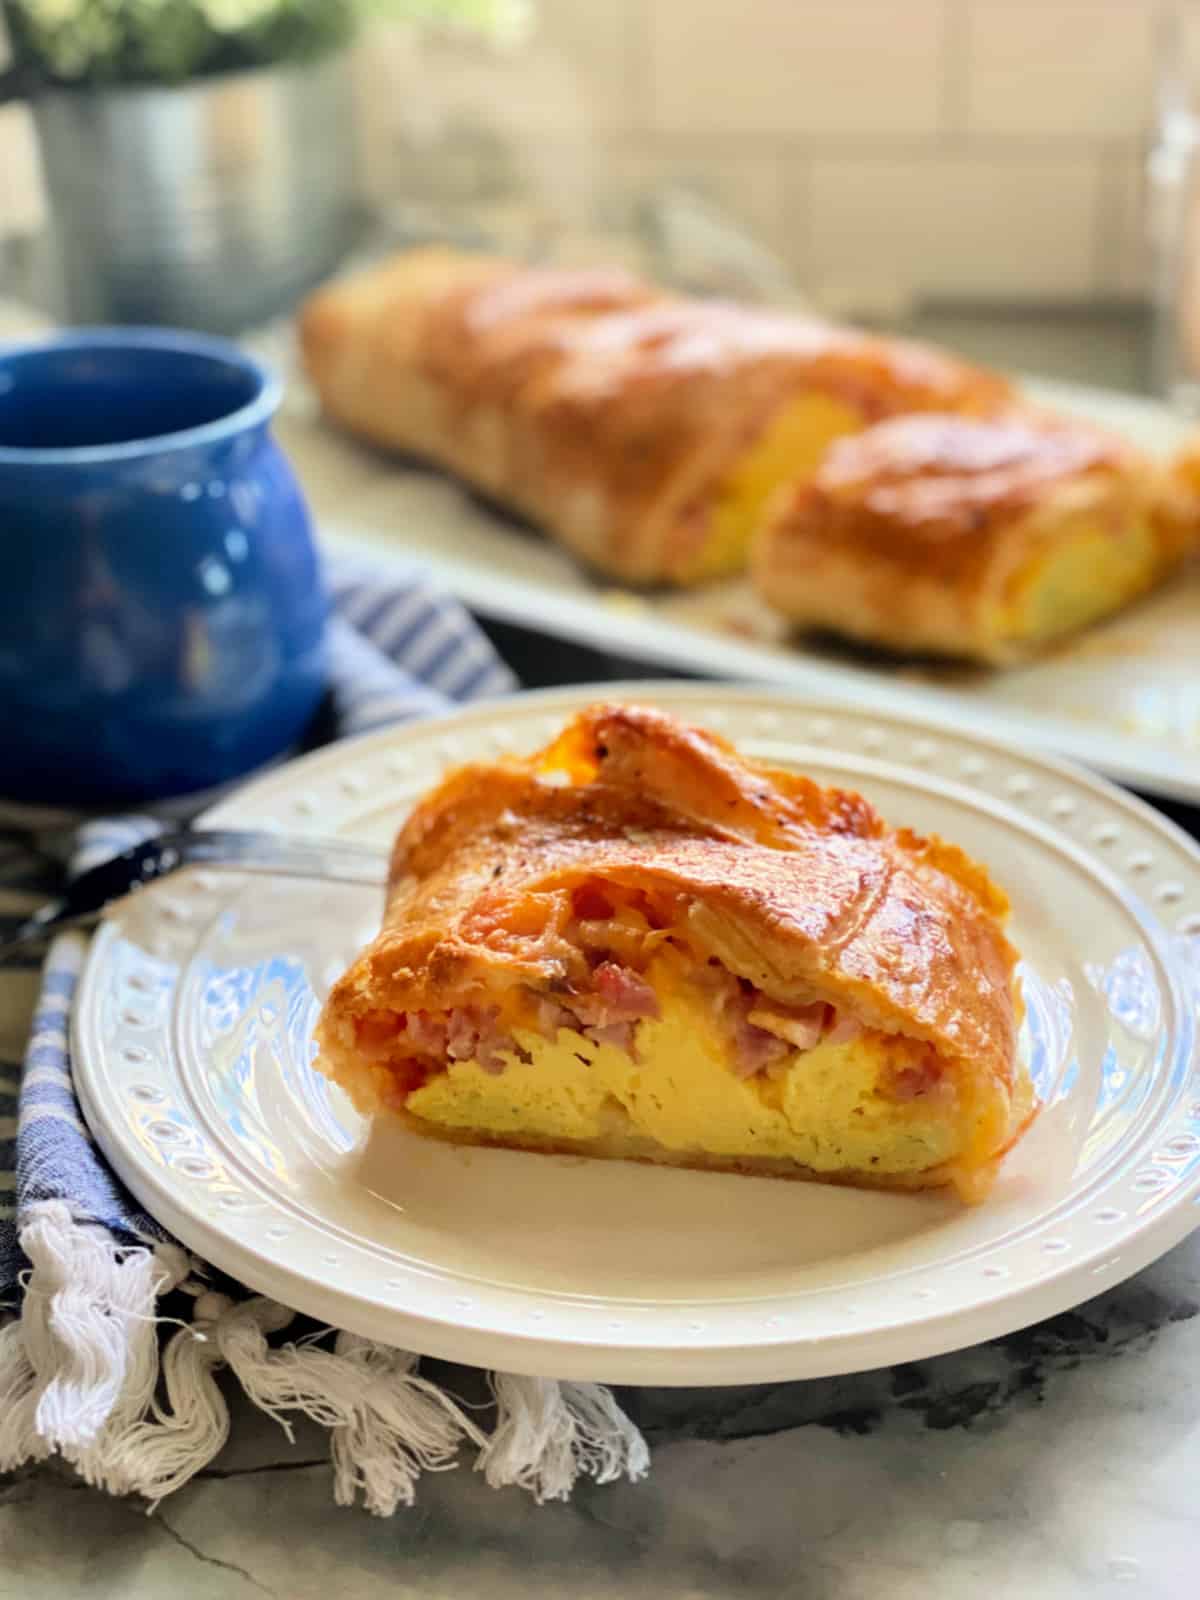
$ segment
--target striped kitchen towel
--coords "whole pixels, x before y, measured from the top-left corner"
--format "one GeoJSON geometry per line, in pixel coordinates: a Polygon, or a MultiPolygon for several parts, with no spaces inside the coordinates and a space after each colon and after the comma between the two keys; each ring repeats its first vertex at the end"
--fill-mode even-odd
{"type": "MultiPolygon", "coordinates": [[[[252,1401],[287,1426],[287,1412],[302,1412],[328,1427],[336,1498],[384,1515],[411,1501],[419,1471],[453,1466],[465,1445],[493,1485],[520,1483],[541,1499],[565,1496],[581,1470],[603,1480],[645,1471],[646,1446],[606,1389],[492,1373],[493,1408],[489,1431],[443,1387],[421,1373],[417,1356],[333,1329],[291,1342],[281,1337],[295,1318],[291,1309],[221,1279],[188,1254],[120,1185],[82,1122],[71,1079],[67,1024],[86,945],[82,936],[68,933],[55,942],[39,975],[29,959],[0,974],[0,1305],[9,1315],[0,1332],[0,1471],[58,1453],[93,1485],[155,1503],[179,1488],[218,1453],[229,1433],[229,1411],[214,1375],[227,1369],[252,1401]],[[34,995],[33,1029],[23,1036],[34,995]]],[[[514,681],[468,613],[416,571],[400,577],[358,562],[332,567],[331,703],[339,736],[433,713],[514,688],[514,681]]],[[[53,890],[54,852],[40,853],[33,837],[0,824],[0,936],[53,890]]],[[[160,827],[155,816],[87,820],[76,831],[73,870],[83,870],[160,827]]]]}

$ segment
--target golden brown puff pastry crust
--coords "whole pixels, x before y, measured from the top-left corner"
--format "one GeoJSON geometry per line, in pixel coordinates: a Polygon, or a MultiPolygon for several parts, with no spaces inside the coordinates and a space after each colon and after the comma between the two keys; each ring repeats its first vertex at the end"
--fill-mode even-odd
{"type": "Polygon", "coordinates": [[[475,485],[490,490],[502,489],[503,453],[494,444],[496,412],[504,413],[525,384],[555,356],[560,333],[575,320],[643,303],[655,293],[621,269],[565,271],[521,267],[502,259],[432,248],[407,252],[369,271],[329,284],[306,301],[298,319],[299,336],[306,367],[329,415],[372,441],[414,453],[459,471],[475,485]]]}
{"type": "Polygon", "coordinates": [[[414,812],[396,838],[384,927],[330,993],[318,1037],[332,1053],[353,1034],[354,1023],[380,1012],[437,1011],[533,986],[546,991],[576,978],[580,954],[563,935],[573,889],[591,880],[644,890],[668,907],[700,960],[712,956],[777,1002],[800,1004],[827,998],[866,1024],[930,1043],[943,1058],[1013,1089],[1018,1015],[1013,976],[1015,954],[1001,930],[1008,901],[986,872],[952,845],[888,827],[862,797],[744,760],[721,738],[646,707],[597,705],[582,713],[551,746],[531,758],[468,766],[449,776],[414,812]]]}
{"type": "MultiPolygon", "coordinates": [[[[1025,627],[1024,605],[1036,602],[1039,573],[1052,574],[1055,557],[1080,551],[1075,586],[1108,583],[1111,593],[1095,595],[1095,615],[1116,608],[1157,581],[1180,557],[1181,540],[1160,515],[1162,476],[1152,463],[1123,441],[1092,427],[1031,412],[986,419],[929,415],[893,419],[832,446],[812,482],[777,498],[754,556],[754,574],[763,597],[790,618],[896,649],[941,652],[1004,661],[1042,637],[1025,627]]],[[[1073,595],[1062,594],[1061,619],[1069,628],[1073,595]]],[[[1058,632],[1052,614],[1045,637],[1058,632]]]]}
{"type": "Polygon", "coordinates": [[[561,356],[547,378],[517,399],[514,498],[592,565],[638,582],[674,576],[693,555],[691,529],[711,506],[725,476],[780,410],[803,395],[827,396],[863,422],[914,409],[992,410],[1010,397],[1003,381],[920,345],[874,338],[827,324],[718,302],[678,301],[654,304],[571,328],[563,336],[561,356]]]}
{"type": "Polygon", "coordinates": [[[445,430],[441,411],[422,376],[419,363],[431,314],[446,300],[512,274],[511,262],[433,247],[404,253],[370,270],[328,284],[304,302],[296,327],[304,364],[329,417],[373,443],[439,460],[445,430]]]}
{"type": "Polygon", "coordinates": [[[1200,548],[1200,431],[1190,436],[1181,447],[1168,458],[1161,470],[1159,491],[1156,504],[1160,533],[1168,548],[1175,550],[1181,559],[1194,555],[1200,548]]]}
{"type": "Polygon", "coordinates": [[[415,357],[416,367],[437,394],[445,429],[439,459],[476,486],[498,496],[507,495],[515,509],[525,509],[513,494],[514,410],[526,394],[560,365],[572,335],[596,318],[652,302],[661,296],[621,268],[566,270],[514,268],[506,274],[452,293],[430,310],[415,357]]]}
{"type": "Polygon", "coordinates": [[[529,516],[597,569],[635,582],[687,578],[696,566],[728,474],[785,407],[810,394],[838,403],[839,431],[914,408],[991,412],[1012,398],[1005,381],[928,348],[726,304],[666,297],[621,271],[564,272],[426,251],[324,289],[301,313],[300,328],[308,369],[330,415],[367,437],[426,455],[529,516]]]}

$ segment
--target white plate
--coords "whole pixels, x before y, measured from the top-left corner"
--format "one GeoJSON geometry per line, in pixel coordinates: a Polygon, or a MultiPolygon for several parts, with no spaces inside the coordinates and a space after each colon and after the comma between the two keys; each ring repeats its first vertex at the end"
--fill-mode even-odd
{"type": "MultiPolygon", "coordinates": [[[[375,894],[364,890],[194,874],[145,891],[114,910],[94,944],[75,1017],[75,1071],[83,1109],[105,1153],[135,1195],[190,1246],[246,1283],[332,1323],[427,1353],[528,1373],[653,1384],[746,1382],[840,1373],[929,1355],[998,1334],[1068,1307],[1142,1267],[1200,1222],[1200,1065],[1195,1037],[1200,964],[1200,851],[1147,808],[1069,768],[912,721],[747,689],[650,685],[622,691],[735,735],[745,751],[862,788],[892,821],[937,830],[989,863],[1012,894],[1030,1014],[1024,1041],[1047,1106],[982,1207],[967,1210],[943,1195],[900,1196],[498,1151],[459,1151],[389,1127],[368,1128],[310,1066],[310,1033],[321,995],[379,919],[375,894]]],[[[262,779],[209,814],[212,823],[335,832],[386,844],[405,811],[449,763],[543,742],[589,694],[576,690],[529,696],[318,753],[262,779]]]]}
{"type": "MultiPolygon", "coordinates": [[[[1063,754],[1151,792],[1200,801],[1200,570],[1041,662],[1006,672],[953,668],[919,670],[865,663],[862,657],[787,642],[785,625],[757,600],[745,580],[728,581],[686,593],[648,596],[594,582],[562,549],[493,514],[443,476],[406,467],[339,435],[317,418],[302,391],[294,390],[278,427],[332,547],[421,562],[478,613],[597,647],[627,659],[664,665],[683,672],[782,684],[803,693],[853,699],[884,714],[924,714],[1063,754]]],[[[1157,454],[1172,450],[1189,430],[1164,406],[1116,393],[1026,378],[1025,390],[1040,402],[1110,425],[1157,454]]]]}

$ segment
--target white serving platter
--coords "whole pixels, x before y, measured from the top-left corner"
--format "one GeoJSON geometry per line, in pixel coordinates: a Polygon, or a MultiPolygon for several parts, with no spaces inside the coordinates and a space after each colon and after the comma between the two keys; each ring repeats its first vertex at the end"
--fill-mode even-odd
{"type": "MultiPolygon", "coordinates": [[[[1200,565],[1151,598],[1038,662],[1010,671],[900,666],[788,639],[784,627],[739,579],[684,593],[639,594],[590,577],[561,549],[481,504],[448,478],[398,462],[339,434],[322,421],[300,383],[295,383],[278,432],[301,475],[329,547],[425,567],[479,614],[601,649],[623,659],[710,677],[777,684],[801,692],[849,699],[883,713],[923,714],[965,731],[976,729],[1069,756],[1118,780],[1167,797],[1200,802],[1200,565]]],[[[1164,406],[1122,394],[1028,378],[1023,386],[1037,401],[1112,426],[1152,451],[1166,454],[1186,436],[1187,424],[1164,406]]]]}

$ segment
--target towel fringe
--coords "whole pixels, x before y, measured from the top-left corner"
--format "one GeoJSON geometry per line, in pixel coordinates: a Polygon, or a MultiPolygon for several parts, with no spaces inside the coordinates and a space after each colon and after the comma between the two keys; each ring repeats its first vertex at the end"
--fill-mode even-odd
{"type": "Polygon", "coordinates": [[[217,1456],[230,1436],[229,1407],[216,1381],[215,1372],[223,1364],[219,1346],[206,1332],[198,1299],[196,1321],[173,1334],[164,1347],[161,1360],[161,1376],[167,1405],[152,1397],[146,1413],[113,1444],[102,1485],[114,1493],[141,1495],[147,1502],[147,1511],[153,1511],[159,1502],[182,1487],[217,1456]]]}
{"type": "Polygon", "coordinates": [[[290,1440],[297,1412],[329,1430],[335,1500],[385,1517],[412,1503],[420,1473],[453,1468],[464,1440],[478,1450],[476,1465],[492,1487],[521,1486],[541,1501],[567,1498],[580,1473],[603,1482],[644,1476],[649,1460],[645,1442],[606,1388],[494,1373],[490,1379],[497,1407],[494,1430],[488,1437],[449,1394],[418,1372],[418,1356],[342,1331],[329,1350],[313,1339],[273,1346],[267,1340],[293,1323],[295,1313],[265,1296],[233,1301],[189,1275],[193,1265],[177,1245],[121,1246],[99,1226],[76,1223],[62,1201],[34,1207],[20,1238],[32,1265],[20,1318],[0,1328],[0,1471],[59,1452],[87,1481],[117,1495],[138,1494],[152,1508],[211,1463],[228,1438],[231,1418],[216,1373],[227,1366],[252,1404],[276,1420],[290,1440]],[[193,1320],[171,1335],[161,1353],[157,1296],[177,1287],[195,1297],[193,1320]]]}
{"type": "Polygon", "coordinates": [[[417,1374],[417,1356],[342,1331],[335,1341],[335,1356],[362,1373],[366,1381],[353,1421],[333,1428],[334,1497],[339,1505],[352,1505],[360,1491],[367,1509],[378,1516],[390,1516],[401,1504],[412,1506],[420,1472],[453,1469],[462,1439],[483,1448],[487,1438],[442,1389],[417,1374]]]}
{"type": "Polygon", "coordinates": [[[47,1201],[31,1207],[19,1239],[30,1264],[21,1324],[26,1357],[36,1377],[25,1405],[33,1405],[32,1423],[36,1436],[87,1471],[86,1463],[103,1430],[120,1427],[145,1408],[157,1377],[158,1363],[155,1309],[158,1295],[173,1286],[186,1272],[186,1254],[172,1245],[159,1250],[118,1244],[102,1226],[76,1222],[64,1201],[47,1201]]]}
{"type": "Polygon", "coordinates": [[[599,1385],[567,1382],[497,1373],[490,1378],[497,1405],[496,1425],[475,1464],[492,1488],[515,1485],[529,1491],[538,1502],[567,1499],[581,1473],[605,1484],[625,1475],[632,1483],[645,1475],[650,1461],[645,1439],[618,1406],[611,1392],[599,1385]]]}
{"type": "Polygon", "coordinates": [[[577,1448],[580,1471],[602,1485],[623,1478],[636,1483],[647,1475],[650,1464],[649,1449],[642,1434],[621,1409],[609,1388],[593,1383],[565,1382],[560,1385],[564,1402],[575,1417],[577,1448]]]}
{"type": "Polygon", "coordinates": [[[28,1356],[23,1318],[16,1317],[0,1328],[0,1472],[9,1472],[27,1462],[45,1459],[51,1452],[51,1446],[37,1434],[35,1420],[38,1386],[37,1375],[28,1356]]]}

